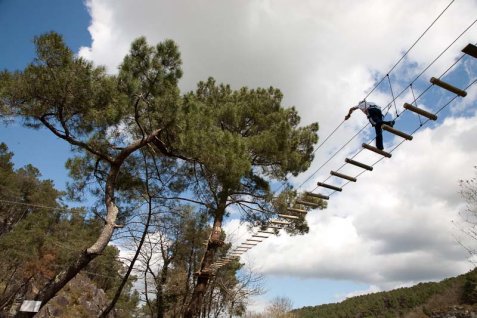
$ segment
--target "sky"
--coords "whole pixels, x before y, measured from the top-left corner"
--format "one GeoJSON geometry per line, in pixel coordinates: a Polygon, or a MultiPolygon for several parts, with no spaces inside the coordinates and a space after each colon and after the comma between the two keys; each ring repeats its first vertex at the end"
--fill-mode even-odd
{"type": "MultiPolygon", "coordinates": [[[[430,77],[439,77],[461,88],[466,87],[477,78],[477,59],[464,55],[450,71],[444,72],[462,55],[461,50],[467,43],[477,43],[477,3],[473,0],[360,1],[344,0],[331,1],[251,0],[244,1],[196,0],[165,1],[161,0],[127,1],[100,0],[78,1],[36,1],[0,0],[0,41],[7,44],[0,51],[0,68],[21,69],[34,57],[33,36],[52,30],[61,33],[74,52],[98,65],[105,65],[110,73],[115,73],[132,40],[143,35],[152,45],[169,38],[177,42],[182,55],[184,75],[180,83],[183,92],[194,89],[197,82],[212,77],[235,88],[278,87],[284,94],[283,106],[296,106],[304,125],[319,121],[320,144],[330,136],[316,152],[314,161],[309,170],[291,181],[299,190],[331,194],[327,210],[308,212],[309,234],[292,238],[285,234],[268,239],[242,256],[241,261],[265,277],[266,295],[252,299],[251,307],[259,310],[275,297],[288,297],[296,307],[341,301],[350,296],[437,280],[464,273],[474,267],[468,254],[460,244],[476,245],[463,236],[461,216],[465,205],[459,193],[459,180],[474,178],[477,161],[477,84],[470,86],[464,99],[435,86],[428,88],[430,77]],[[365,97],[384,107],[390,105],[387,119],[396,118],[396,129],[413,134],[413,140],[401,143],[402,138],[384,132],[385,149],[393,152],[389,160],[368,151],[361,151],[361,143],[372,141],[374,133],[369,126],[352,139],[366,124],[366,118],[357,110],[348,121],[342,123],[347,111],[365,97]],[[342,167],[345,158],[355,156],[355,160],[374,165],[374,170],[360,175],[357,182],[346,184],[341,192],[334,193],[315,187],[318,181],[342,186],[340,179],[328,177],[331,169],[355,176],[363,171],[349,165],[342,167]],[[438,121],[422,123],[426,120],[410,112],[403,112],[402,104],[422,94],[417,106],[438,114],[438,121]],[[395,64],[444,10],[446,10],[394,69],[395,64]]],[[[64,188],[68,178],[63,164],[70,154],[69,147],[43,130],[32,132],[14,123],[0,128],[0,138],[15,154],[15,162],[18,167],[30,163],[38,167],[45,177],[54,180],[57,187],[64,188]]],[[[225,226],[231,241],[241,242],[250,236],[235,218],[225,226]]]]}

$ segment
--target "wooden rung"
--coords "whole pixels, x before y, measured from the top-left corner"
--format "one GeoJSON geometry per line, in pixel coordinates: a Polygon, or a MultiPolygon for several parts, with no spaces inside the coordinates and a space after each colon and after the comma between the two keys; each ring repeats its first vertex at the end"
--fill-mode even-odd
{"type": "Polygon", "coordinates": [[[395,129],[392,127],[385,124],[381,125],[382,129],[392,133],[401,137],[408,140],[412,140],[413,138],[414,137],[410,135],[395,129]]]}
{"type": "Polygon", "coordinates": [[[436,120],[437,118],[437,116],[436,115],[421,109],[414,106],[408,103],[404,103],[404,108],[411,111],[419,114],[431,120],[436,120]]]}
{"type": "Polygon", "coordinates": [[[287,219],[292,219],[296,220],[297,219],[301,219],[297,216],[289,215],[282,214],[278,214],[279,217],[287,219]]]}
{"type": "Polygon", "coordinates": [[[320,182],[318,182],[317,185],[323,187],[331,189],[336,191],[340,191],[341,193],[342,189],[341,188],[331,185],[320,182]]]}
{"type": "Polygon", "coordinates": [[[469,44],[461,51],[475,58],[477,58],[477,46],[476,46],[472,44],[469,44]]]}
{"type": "MultiPolygon", "coordinates": [[[[288,213],[289,212],[300,213],[307,213],[307,211],[305,210],[294,208],[287,208],[288,213]]],[[[299,203],[299,201],[298,199],[295,203],[301,204],[303,203],[299,203]]]]}
{"type": "Polygon", "coordinates": [[[261,235],[255,234],[256,235],[252,235],[252,237],[264,238],[268,238],[268,236],[261,235]]]}
{"type": "Polygon", "coordinates": [[[275,232],[273,231],[258,231],[258,233],[271,234],[275,234],[275,232]]]}
{"type": "Polygon", "coordinates": [[[353,182],[355,182],[358,180],[354,177],[353,177],[339,173],[335,171],[331,171],[330,173],[331,175],[339,177],[353,182]]]}
{"type": "Polygon", "coordinates": [[[373,167],[359,162],[348,158],[347,159],[346,157],[345,162],[362,168],[367,170],[372,171],[373,169],[373,167]]]}
{"type": "Polygon", "coordinates": [[[440,80],[436,78],[432,77],[431,77],[430,81],[431,83],[441,87],[442,88],[454,93],[462,97],[465,97],[467,94],[468,93],[458,88],[440,80]]]}
{"type": "Polygon", "coordinates": [[[264,240],[251,239],[247,239],[247,241],[257,242],[261,242],[264,240]]]}
{"type": "Polygon", "coordinates": [[[322,199],[329,200],[329,196],[324,195],[310,192],[306,192],[304,193],[308,196],[319,198],[322,199]]]}
{"type": "MultiPolygon", "coordinates": [[[[296,200],[295,203],[298,204],[305,205],[313,208],[317,208],[320,207],[320,204],[312,202],[305,201],[301,200],[296,200]]],[[[302,212],[295,211],[288,209],[289,210],[292,212],[305,213],[307,213],[307,211],[303,210],[298,210],[300,211],[304,211],[302,212]]],[[[295,210],[297,210],[296,208],[295,210]]]]}
{"type": "Polygon", "coordinates": [[[271,220],[270,223],[274,224],[285,225],[289,225],[290,223],[286,221],[276,220],[271,220]]]}
{"type": "Polygon", "coordinates": [[[392,155],[389,153],[372,146],[365,143],[364,144],[363,142],[362,147],[379,154],[385,157],[390,158],[391,158],[392,155]]]}
{"type": "Polygon", "coordinates": [[[241,243],[241,245],[248,246],[255,246],[258,244],[254,243],[249,243],[243,242],[245,243],[241,243]]]}

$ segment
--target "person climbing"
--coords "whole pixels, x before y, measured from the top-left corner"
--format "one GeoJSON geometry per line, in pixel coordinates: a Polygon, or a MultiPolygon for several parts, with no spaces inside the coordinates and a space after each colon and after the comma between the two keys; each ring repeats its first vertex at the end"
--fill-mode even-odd
{"type": "Polygon", "coordinates": [[[348,120],[353,112],[359,108],[367,117],[372,126],[375,128],[376,136],[376,147],[381,150],[383,150],[382,124],[385,124],[389,126],[393,127],[395,122],[394,120],[390,121],[383,121],[384,117],[382,113],[381,108],[376,103],[363,100],[358,105],[354,106],[349,109],[349,113],[345,116],[345,120],[348,120]]]}

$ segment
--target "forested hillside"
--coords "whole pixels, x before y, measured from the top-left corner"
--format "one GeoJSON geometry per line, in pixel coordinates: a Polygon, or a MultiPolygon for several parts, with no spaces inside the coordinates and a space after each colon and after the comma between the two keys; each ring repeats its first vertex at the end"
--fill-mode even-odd
{"type": "Polygon", "coordinates": [[[354,297],[347,299],[341,303],[299,308],[291,312],[297,318],[334,317],[404,317],[474,317],[477,313],[477,268],[468,273],[454,278],[446,279],[440,282],[421,283],[412,287],[354,297]]]}

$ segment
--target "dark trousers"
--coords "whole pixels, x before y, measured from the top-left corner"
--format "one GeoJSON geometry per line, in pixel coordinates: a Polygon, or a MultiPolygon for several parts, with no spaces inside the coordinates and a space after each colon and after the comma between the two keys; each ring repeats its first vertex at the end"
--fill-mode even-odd
{"type": "Polygon", "coordinates": [[[389,121],[383,121],[383,115],[380,109],[376,108],[369,108],[368,111],[368,118],[370,122],[375,129],[376,135],[376,147],[381,150],[383,150],[383,146],[382,125],[385,124],[392,126],[391,122],[389,121]]]}

